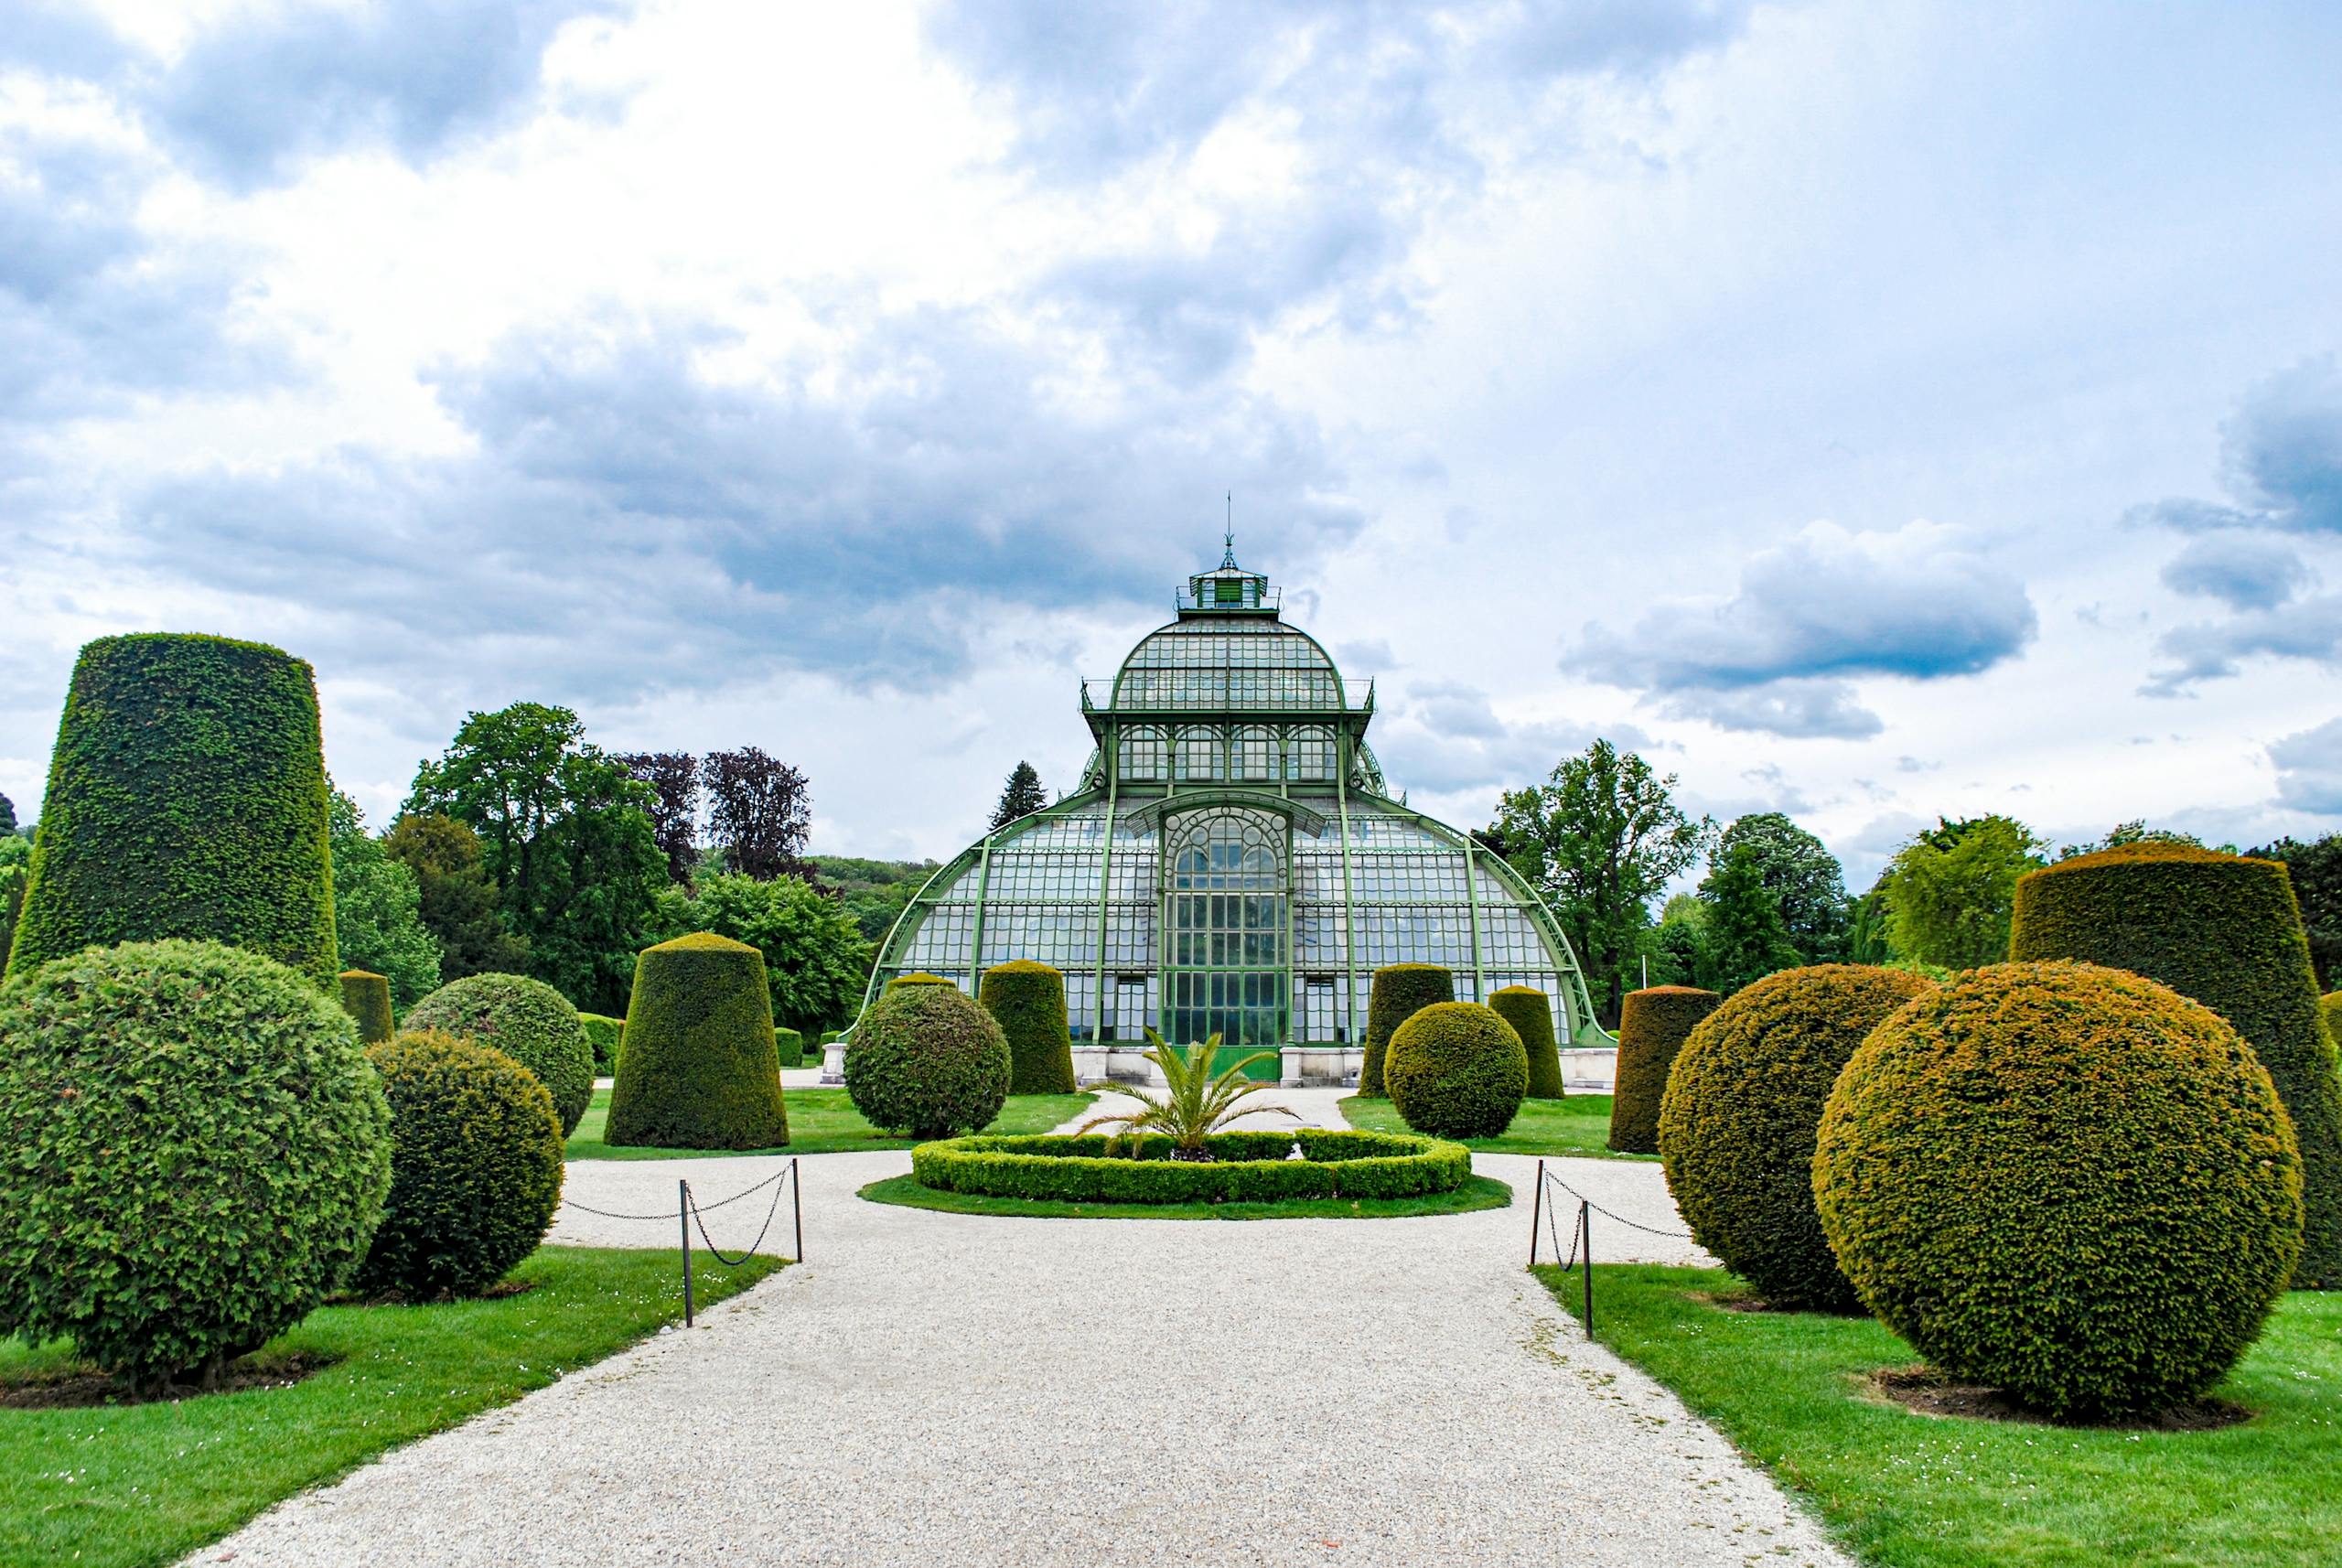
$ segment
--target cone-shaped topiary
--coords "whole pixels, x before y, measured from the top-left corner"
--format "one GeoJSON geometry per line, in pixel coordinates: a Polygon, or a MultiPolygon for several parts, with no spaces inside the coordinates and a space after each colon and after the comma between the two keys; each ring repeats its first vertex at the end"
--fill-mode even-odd
{"type": "Polygon", "coordinates": [[[2183,843],[2142,842],[2070,859],[2023,877],[2015,893],[2010,949],[2013,961],[2074,959],[2141,973],[2212,1008],[2235,1026],[2268,1070],[2291,1116],[2302,1155],[2306,1230],[2294,1283],[2298,1288],[2342,1289],[2342,1074],[2337,1074],[2336,1043],[2320,1026],[2317,993],[2305,935],[2283,864],[2237,857],[2183,843]]]}
{"type": "Polygon", "coordinates": [[[417,1301],[475,1294],[500,1279],[541,1243],[558,1205],[564,1174],[564,1138],[550,1093],[534,1075],[500,1050],[440,1031],[407,1031],[369,1050],[368,1058],[381,1075],[392,1113],[392,1183],[384,1214],[354,1284],[367,1294],[394,1291],[417,1301]]]}
{"type": "Polygon", "coordinates": [[[594,1076],[592,1047],[575,1008],[552,986],[527,977],[505,973],[480,973],[455,981],[418,1001],[403,1020],[405,1028],[443,1030],[500,1049],[533,1073],[552,1094],[565,1136],[574,1132],[591,1101],[594,1076]]]}
{"type": "Polygon", "coordinates": [[[142,1386],[195,1373],[208,1382],[223,1365],[294,1325],[345,1281],[366,1250],[391,1180],[391,1113],[348,1014],[306,976],[257,953],[208,942],[167,941],[89,949],[53,961],[0,992],[0,1122],[9,1144],[0,1162],[0,1336],[71,1337],[83,1356],[142,1386]]]}
{"type": "Polygon", "coordinates": [[[1380,967],[1374,972],[1370,996],[1370,1014],[1358,1090],[1360,1096],[1384,1097],[1387,1049],[1397,1029],[1423,1007],[1454,1000],[1453,973],[1445,967],[1425,963],[1403,963],[1380,967]]]}
{"type": "Polygon", "coordinates": [[[273,647],[205,636],[140,634],[98,639],[81,649],[58,735],[8,974],[18,978],[48,960],[95,946],[177,937],[249,948],[295,969],[330,994],[338,971],[328,849],[328,790],[312,668],[273,647]]]}
{"type": "Polygon", "coordinates": [[[385,976],[362,970],[341,971],[338,979],[342,1004],[359,1025],[361,1041],[370,1045],[389,1039],[394,1029],[388,980],[385,976]]]}
{"type": "Polygon", "coordinates": [[[1624,998],[1619,1029],[1612,1116],[1606,1146],[1617,1153],[1657,1154],[1660,1107],[1671,1069],[1684,1040],[1715,1009],[1723,998],[1715,992],[1690,986],[1657,986],[1631,992],[1624,998]]]}
{"type": "Polygon", "coordinates": [[[952,985],[890,985],[856,1022],[843,1057],[845,1085],[855,1108],[875,1126],[931,1139],[980,1130],[996,1118],[1008,1092],[1011,1068],[1008,1045],[992,1015],[952,985]]]}
{"type": "Polygon", "coordinates": [[[1488,1004],[1513,1027],[1523,1042],[1528,1062],[1527,1099],[1560,1100],[1565,1097],[1550,998],[1544,992],[1523,984],[1500,988],[1492,993],[1488,1004]]]}
{"type": "Polygon", "coordinates": [[[1011,1051],[1011,1093],[1072,1093],[1076,1088],[1063,974],[1052,966],[1026,961],[1013,961],[991,967],[982,978],[979,1001],[999,1024],[1011,1051]]]}
{"type": "Polygon", "coordinates": [[[1996,965],[1966,972],[1896,1012],[1866,1038],[1838,1079],[1820,1124],[1810,1181],[1822,1227],[1864,1305],[1950,1377],[1994,1386],[2052,1415],[2149,1412],[2202,1392],[2253,1342],[2292,1271],[2301,1242],[2300,1165],[2291,1127],[2269,1077],[2227,1020],[2165,986],[2129,972],[2068,961],[1996,965]]]}
{"type": "Polygon", "coordinates": [[[1445,1138],[1496,1137],[1510,1124],[1524,1097],[1530,1067],[1521,1036],[1496,1010],[1475,1003],[1434,1003],[1407,1018],[1391,1038],[1386,1067],[1386,1085],[1393,1108],[1414,1131],[1445,1138]]]}
{"type": "Polygon", "coordinates": [[[594,1071],[597,1077],[614,1075],[622,1047],[624,1019],[582,1011],[578,1015],[581,1025],[586,1030],[592,1053],[594,1071]]]}
{"type": "Polygon", "coordinates": [[[777,1055],[782,1068],[787,1069],[802,1065],[807,1047],[803,1035],[800,1031],[786,1027],[777,1027],[775,1031],[777,1055]]]}
{"type": "Polygon", "coordinates": [[[1693,1029],[1677,1055],[1661,1101],[1658,1142],[1670,1189],[1696,1240],[1777,1305],[1853,1313],[1861,1305],[1836,1262],[1816,1216],[1810,1175],[1816,1126],[1838,1073],[1870,1030],[1932,983],[1907,971],[1855,965],[1823,965],[1778,972],[1739,990],[1693,1029]]]}
{"type": "Polygon", "coordinates": [[[623,1050],[610,1099],[605,1141],[612,1145],[757,1150],[786,1145],[789,1133],[766,966],[758,948],[704,931],[645,949],[637,962],[623,1050]]]}

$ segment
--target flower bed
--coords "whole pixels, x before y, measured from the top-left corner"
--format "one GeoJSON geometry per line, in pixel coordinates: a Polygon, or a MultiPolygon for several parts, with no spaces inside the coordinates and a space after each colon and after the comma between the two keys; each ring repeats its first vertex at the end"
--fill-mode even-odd
{"type": "Polygon", "coordinates": [[[1206,1140],[1211,1162],[1174,1161],[1172,1139],[1158,1135],[1113,1141],[1101,1135],[970,1136],[919,1144],[913,1152],[913,1176],[929,1189],[1031,1199],[1138,1204],[1180,1204],[1338,1197],[1357,1199],[1404,1197],[1455,1190],[1470,1176],[1470,1153],[1459,1144],[1414,1134],[1305,1129],[1216,1133],[1206,1140]]]}

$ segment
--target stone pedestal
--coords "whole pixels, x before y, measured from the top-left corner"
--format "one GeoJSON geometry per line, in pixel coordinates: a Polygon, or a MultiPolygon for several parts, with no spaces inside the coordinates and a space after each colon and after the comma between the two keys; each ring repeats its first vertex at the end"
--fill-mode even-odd
{"type": "Polygon", "coordinates": [[[1561,1069],[1565,1091],[1579,1093],[1613,1093],[1617,1073],[1617,1050],[1614,1047],[1604,1048],[1564,1048],[1559,1052],[1561,1069]]]}
{"type": "Polygon", "coordinates": [[[844,1083],[843,1066],[845,1047],[843,1041],[833,1041],[823,1047],[821,1083],[825,1086],[839,1086],[844,1083]]]}

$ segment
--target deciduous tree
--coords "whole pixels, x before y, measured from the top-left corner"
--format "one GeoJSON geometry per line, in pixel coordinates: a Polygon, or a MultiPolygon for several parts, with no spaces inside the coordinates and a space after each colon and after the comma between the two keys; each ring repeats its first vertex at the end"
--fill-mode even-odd
{"type": "Polygon", "coordinates": [[[670,879],[680,884],[690,881],[698,857],[697,841],[702,791],[700,759],[689,753],[621,753],[614,758],[650,789],[652,798],[647,809],[651,821],[654,840],[667,859],[670,879]]]}
{"type": "Polygon", "coordinates": [[[418,883],[420,921],[439,945],[439,977],[442,983],[481,972],[526,972],[527,945],[507,929],[500,918],[500,891],[487,872],[479,839],[466,823],[441,813],[409,813],[399,816],[382,843],[386,854],[413,871],[418,883]]]}
{"type": "Polygon", "coordinates": [[[441,947],[421,921],[419,883],[412,868],[389,855],[383,844],[366,832],[360,810],[350,797],[336,789],[328,799],[328,816],[337,943],[342,967],[367,970],[387,978],[393,1005],[402,1010],[441,984],[441,947]]]}
{"type": "Polygon", "coordinates": [[[1924,830],[1896,853],[1881,881],[1888,907],[1890,940],[1898,956],[1957,970],[2002,961],[2006,958],[2016,881],[2025,873],[2046,864],[2040,853],[2046,843],[2023,824],[2004,816],[1989,815],[1958,822],[1939,818],[1937,828],[1924,830]]]}
{"type": "Polygon", "coordinates": [[[810,789],[804,773],[752,746],[734,751],[709,753],[703,761],[702,775],[709,804],[710,839],[722,849],[727,868],[761,880],[785,875],[808,876],[802,858],[810,832],[810,789]]]}
{"type": "Polygon", "coordinates": [[[1843,956],[1846,916],[1842,870],[1838,861],[1818,838],[1778,811],[1746,814],[1723,831],[1702,896],[1737,850],[1747,849],[1759,883],[1773,897],[1782,927],[1803,964],[1832,962],[1843,956]]]}

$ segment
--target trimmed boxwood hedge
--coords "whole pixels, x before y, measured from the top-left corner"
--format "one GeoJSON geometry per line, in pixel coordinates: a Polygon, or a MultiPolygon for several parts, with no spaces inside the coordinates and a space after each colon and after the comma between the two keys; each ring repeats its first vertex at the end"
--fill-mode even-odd
{"type": "Polygon", "coordinates": [[[775,1030],[776,1049],[779,1061],[783,1069],[794,1068],[803,1065],[808,1047],[802,1034],[796,1029],[778,1026],[775,1030]]]}
{"type": "Polygon", "coordinates": [[[180,937],[247,948],[290,966],[330,995],[338,972],[328,846],[327,785],[314,675],[309,664],[272,647],[205,635],[139,634],[95,639],[80,651],[57,738],[7,976],[18,979],[47,961],[91,947],[180,937]]]}
{"type": "Polygon", "coordinates": [[[576,1010],[556,989],[532,978],[507,973],[479,973],[455,981],[418,1001],[403,1020],[405,1028],[443,1030],[500,1049],[536,1075],[552,1093],[565,1137],[575,1132],[591,1100],[594,1078],[592,1047],[576,1010]]]}
{"type": "Polygon", "coordinates": [[[957,983],[949,978],[924,972],[912,972],[895,977],[886,983],[888,989],[900,986],[936,985],[956,986],[957,983]]]}
{"type": "Polygon", "coordinates": [[[564,1138],[550,1093],[534,1075],[500,1050],[440,1031],[407,1031],[367,1052],[381,1077],[392,1113],[392,1183],[382,1219],[354,1283],[365,1294],[396,1291],[417,1301],[475,1294],[500,1280],[540,1244],[553,1218],[564,1179],[564,1138]]]}
{"type": "Polygon", "coordinates": [[[1557,1100],[1565,1098],[1550,997],[1541,990],[1524,985],[1503,986],[1492,993],[1488,1004],[1519,1034],[1528,1056],[1528,1099],[1557,1100]]]}
{"type": "Polygon", "coordinates": [[[347,1281],[376,1228],[392,1176],[391,1111],[349,1015],[307,977],[258,953],[211,943],[173,940],[85,950],[47,964],[0,993],[0,1124],[8,1141],[0,1161],[0,1337],[70,1337],[82,1356],[139,1384],[211,1372],[291,1326],[347,1281]]]}
{"type": "Polygon", "coordinates": [[[611,1145],[717,1149],[765,1149],[788,1144],[789,1132],[765,961],[759,949],[716,934],[701,931],[646,949],[638,958],[622,1053],[609,1101],[604,1142],[611,1145]]]}
{"type": "Polygon", "coordinates": [[[996,1019],[1011,1050],[1011,1094],[1072,1093],[1076,1088],[1063,974],[1052,966],[1027,961],[1011,961],[987,969],[980,984],[979,1001],[996,1019]]]}
{"type": "Polygon", "coordinates": [[[1021,1198],[1106,1203],[1166,1204],[1330,1197],[1393,1198],[1455,1190],[1470,1176],[1470,1153],[1459,1144],[1408,1134],[1302,1128],[1296,1130],[1224,1133],[1207,1139],[1213,1163],[1172,1160],[1174,1139],[1151,1134],[1117,1141],[1100,1135],[971,1136],[919,1144],[913,1151],[913,1176],[929,1188],[1021,1198]],[[1297,1141],[1303,1158],[1288,1158],[1297,1141]]]}
{"type": "Polygon", "coordinates": [[[865,1119],[877,1128],[932,1139],[981,1129],[994,1121],[1007,1098],[1011,1058],[1005,1038],[991,1014],[952,984],[890,984],[856,1022],[843,1053],[843,1078],[850,1099],[865,1119]]]}
{"type": "Polygon", "coordinates": [[[1842,1068],[1872,1029],[1933,983],[1907,971],[1856,965],[1821,965],[1779,972],[1742,988],[1694,1028],[1676,1058],[1661,1103],[1658,1140],[1669,1187],[1688,1226],[1701,1244],[1778,1305],[1851,1313],[1861,1305],[1821,1231],[1810,1176],[1818,1121],[1842,1068]]]}
{"type": "Polygon", "coordinates": [[[1390,1042],[1399,1027],[1424,1006],[1454,1000],[1453,972],[1443,966],[1425,963],[1404,963],[1380,967],[1374,972],[1370,996],[1370,1014],[1358,1090],[1359,1096],[1385,1097],[1386,1058],[1390,1042]]]}
{"type": "Polygon", "coordinates": [[[1950,1377],[1996,1387],[2052,1415],[2152,1412],[2208,1390],[2253,1341],[2292,1273],[2302,1238],[2300,1165],[2291,1127],[2268,1075],[2228,1021],[2164,985],[2126,972],[2072,962],[2009,963],[1969,972],[1898,1010],[1866,1038],[1838,1079],[1819,1127],[1810,1182],[1823,1229],[1864,1305],[1950,1377]]]}
{"type": "Polygon", "coordinates": [[[579,1020],[586,1034],[593,1057],[594,1072],[597,1077],[613,1075],[622,1049],[625,1020],[608,1015],[579,1011],[579,1020]]]}
{"type": "Polygon", "coordinates": [[[1612,1115],[1607,1147],[1615,1152],[1649,1154],[1658,1153],[1658,1119],[1669,1073],[1684,1040],[1722,1002],[1719,993],[1690,986],[1658,986],[1629,992],[1623,1002],[1618,1039],[1612,1115]]]}
{"type": "Polygon", "coordinates": [[[1477,1003],[1437,1003],[1420,1010],[1401,1026],[1390,1043],[1385,1083],[1394,1110],[1414,1131],[1442,1138],[1496,1137],[1503,1133],[1517,1114],[1524,1096],[1528,1075],[1527,1055],[1520,1036],[1497,1012],[1477,1003]]]}
{"type": "Polygon", "coordinates": [[[390,1039],[393,1032],[393,1019],[388,980],[384,975],[355,969],[343,972],[338,976],[342,1004],[359,1025],[361,1041],[371,1045],[390,1039]]]}
{"type": "Polygon", "coordinates": [[[2014,961],[2074,959],[2141,973],[2210,1007],[2233,1024],[2268,1070],[2293,1121],[2303,1161],[2306,1231],[2294,1283],[2297,1288],[2342,1289],[2342,1073],[2337,1073],[2336,1044],[2320,1024],[2318,997],[2305,935],[2285,866],[2280,862],[2238,857],[2179,843],[2129,844],[2058,863],[2019,880],[2014,908],[2010,957],[2014,961]]]}

